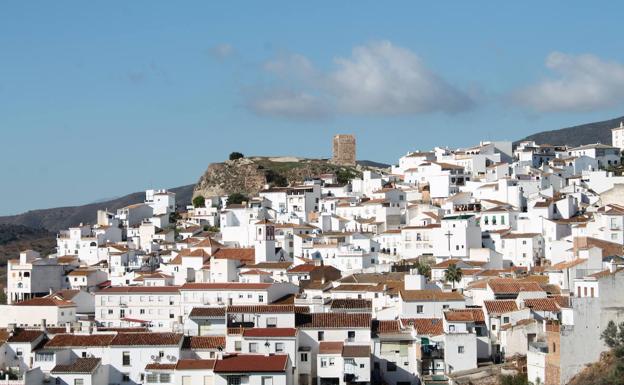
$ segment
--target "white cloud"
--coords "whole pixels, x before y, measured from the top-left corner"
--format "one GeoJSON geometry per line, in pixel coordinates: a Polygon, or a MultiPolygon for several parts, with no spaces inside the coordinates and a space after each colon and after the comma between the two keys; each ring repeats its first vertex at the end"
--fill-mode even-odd
{"type": "Polygon", "coordinates": [[[410,50],[396,46],[387,41],[381,41],[354,48],[351,57],[334,59],[335,69],[323,72],[316,69],[309,59],[302,55],[287,55],[266,63],[264,69],[274,77],[277,83],[276,88],[255,96],[249,104],[255,112],[294,119],[305,119],[342,114],[365,115],[406,115],[436,112],[454,113],[471,108],[474,104],[471,98],[462,91],[454,87],[426,67],[422,61],[410,50]],[[285,82],[288,89],[298,88],[289,92],[278,91],[285,82]]]}
{"type": "Polygon", "coordinates": [[[512,97],[517,103],[539,112],[570,111],[587,111],[608,108],[624,103],[624,65],[616,62],[606,61],[592,54],[570,55],[559,52],[554,52],[548,55],[545,66],[556,75],[552,78],[546,79],[515,92],[512,97]]]}
{"type": "Polygon", "coordinates": [[[268,116],[277,116],[291,119],[318,120],[329,117],[331,114],[330,110],[323,100],[311,94],[289,90],[273,89],[250,98],[247,103],[248,107],[257,114],[268,116]]]}

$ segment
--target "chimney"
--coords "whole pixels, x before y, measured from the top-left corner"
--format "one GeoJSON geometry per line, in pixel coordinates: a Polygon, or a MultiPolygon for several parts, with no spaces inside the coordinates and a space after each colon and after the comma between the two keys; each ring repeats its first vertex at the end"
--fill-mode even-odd
{"type": "Polygon", "coordinates": [[[69,322],[68,321],[65,325],[65,330],[67,334],[70,334],[71,332],[71,323],[69,322]]]}
{"type": "Polygon", "coordinates": [[[16,331],[16,323],[9,323],[7,326],[7,332],[11,334],[16,331]]]}
{"type": "Polygon", "coordinates": [[[42,320],[41,318],[41,324],[40,322],[41,327],[41,331],[46,332],[47,330],[47,321],[44,317],[42,320]]]}

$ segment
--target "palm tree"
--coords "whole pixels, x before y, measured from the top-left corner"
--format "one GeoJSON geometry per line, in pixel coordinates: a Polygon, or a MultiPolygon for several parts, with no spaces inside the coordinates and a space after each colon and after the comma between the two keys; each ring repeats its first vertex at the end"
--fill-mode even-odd
{"type": "Polygon", "coordinates": [[[453,286],[453,289],[455,289],[455,284],[456,282],[460,282],[463,276],[463,273],[461,269],[456,266],[456,264],[450,264],[448,268],[446,269],[444,273],[445,281],[447,282],[451,282],[453,286]]]}

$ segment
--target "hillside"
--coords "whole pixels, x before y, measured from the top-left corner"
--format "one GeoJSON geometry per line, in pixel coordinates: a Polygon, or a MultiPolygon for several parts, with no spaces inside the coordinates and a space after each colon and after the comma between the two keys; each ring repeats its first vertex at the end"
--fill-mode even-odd
{"type": "MultiPolygon", "coordinates": [[[[112,211],[125,206],[143,201],[145,197],[144,192],[136,192],[114,199],[100,202],[77,206],[62,207],[45,209],[32,210],[22,214],[0,217],[0,224],[20,225],[36,229],[44,229],[50,232],[55,233],[62,229],[82,223],[94,223],[96,219],[96,214],[97,210],[107,209],[112,211]]],[[[194,185],[187,185],[171,189],[176,195],[177,204],[183,207],[190,203],[194,185]]],[[[0,229],[0,238],[2,233],[2,229],[0,229]]]]}
{"type": "MultiPolygon", "coordinates": [[[[310,177],[325,173],[334,173],[338,176],[339,182],[345,182],[349,179],[360,175],[362,170],[370,168],[372,166],[341,166],[333,164],[324,159],[311,159],[292,157],[250,157],[233,160],[229,160],[219,163],[211,163],[196,184],[193,194],[206,196],[227,195],[233,193],[241,193],[248,196],[256,194],[267,185],[276,186],[285,186],[301,182],[310,177]]],[[[367,164],[374,164],[374,162],[367,162],[367,164]]]]}
{"type": "Polygon", "coordinates": [[[598,122],[584,124],[555,130],[545,131],[530,135],[519,141],[514,143],[514,145],[521,141],[532,140],[539,144],[547,144],[577,146],[584,144],[596,143],[611,144],[612,140],[611,133],[611,129],[620,125],[620,122],[624,121],[624,116],[616,118],[598,122]]]}

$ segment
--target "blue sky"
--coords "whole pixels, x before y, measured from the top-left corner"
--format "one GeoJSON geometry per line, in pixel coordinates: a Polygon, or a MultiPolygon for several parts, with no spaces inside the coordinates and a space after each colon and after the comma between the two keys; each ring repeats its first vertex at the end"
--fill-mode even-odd
{"type": "Polygon", "coordinates": [[[392,162],[407,151],[443,145],[454,147],[474,144],[481,139],[514,140],[534,132],[620,116],[624,111],[624,54],[620,21],[624,6],[619,2],[592,4],[585,2],[334,2],[211,2],[109,1],[105,2],[61,1],[7,1],[0,5],[0,177],[0,214],[10,214],[32,209],[85,203],[152,187],[172,187],[195,182],[210,162],[223,160],[232,150],[251,155],[286,155],[329,157],[331,135],[341,132],[357,134],[358,158],[392,162]]]}

